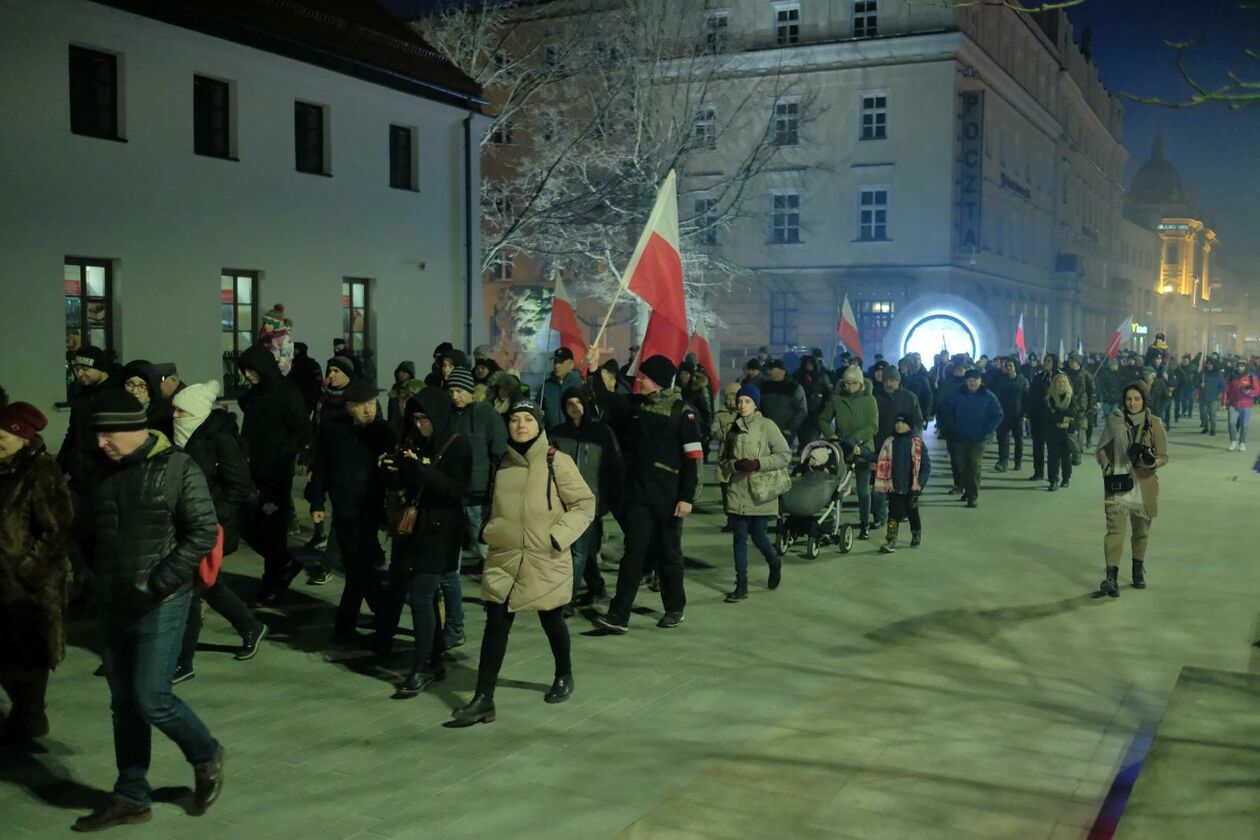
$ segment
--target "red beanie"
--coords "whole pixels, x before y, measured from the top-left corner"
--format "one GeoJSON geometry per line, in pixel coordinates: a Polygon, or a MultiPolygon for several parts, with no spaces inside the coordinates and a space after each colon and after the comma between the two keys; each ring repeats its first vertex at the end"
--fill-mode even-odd
{"type": "Polygon", "coordinates": [[[29,441],[33,440],[47,425],[46,417],[34,406],[25,402],[17,402],[0,407],[0,429],[29,441]]]}

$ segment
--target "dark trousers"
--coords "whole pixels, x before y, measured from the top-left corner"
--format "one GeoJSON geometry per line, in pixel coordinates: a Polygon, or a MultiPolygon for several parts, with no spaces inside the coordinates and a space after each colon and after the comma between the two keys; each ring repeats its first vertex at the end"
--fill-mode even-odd
{"type": "Polygon", "coordinates": [[[151,756],[152,727],[156,727],[180,748],[186,760],[194,766],[210,762],[218,756],[219,746],[205,725],[189,707],[172,693],[171,679],[176,665],[189,612],[191,593],[186,592],[170,598],[139,618],[125,619],[106,614],[104,621],[104,664],[110,690],[116,760],[118,774],[114,794],[131,804],[147,807],[152,803],[152,792],[147,780],[151,756]]]}
{"type": "Polygon", "coordinates": [[[1218,403],[1215,401],[1205,401],[1201,400],[1199,404],[1200,412],[1200,419],[1201,427],[1205,430],[1209,430],[1213,436],[1216,432],[1216,423],[1218,408],[1218,403]]]}
{"type": "Polygon", "coordinates": [[[1014,438],[1014,462],[1017,467],[1022,465],[1024,445],[1024,426],[1023,417],[1012,420],[1004,419],[997,429],[998,451],[998,462],[1007,465],[1010,452],[1010,439],[1014,438]]]}
{"type": "Polygon", "coordinates": [[[573,596],[576,600],[579,583],[585,582],[588,592],[594,595],[603,593],[607,589],[598,565],[604,533],[603,516],[596,516],[586,530],[571,547],[571,553],[574,572],[573,577],[573,596]]]}
{"type": "Polygon", "coordinates": [[[224,582],[221,576],[211,588],[199,591],[194,590],[190,605],[189,619],[184,633],[179,664],[191,668],[202,626],[200,603],[203,599],[212,608],[227,620],[242,637],[260,624],[247,606],[224,582]]]}
{"type": "Polygon", "coordinates": [[[966,441],[958,441],[955,445],[955,458],[965,498],[973,500],[978,499],[981,480],[981,466],[986,444],[985,441],[972,442],[966,441]]]}
{"type": "Polygon", "coordinates": [[[1031,436],[1033,452],[1033,465],[1034,475],[1040,477],[1045,476],[1045,459],[1047,447],[1046,430],[1040,423],[1034,422],[1031,425],[1031,436]]]}
{"type": "Polygon", "coordinates": [[[1048,447],[1048,478],[1050,482],[1057,482],[1061,473],[1063,480],[1069,480],[1072,474],[1073,462],[1068,439],[1069,434],[1074,436],[1077,432],[1057,428],[1048,429],[1047,439],[1048,447]]]}
{"type": "Polygon", "coordinates": [[[921,533],[922,528],[919,507],[919,493],[914,492],[907,494],[899,494],[891,493],[887,494],[889,513],[889,522],[899,522],[904,519],[909,519],[912,534],[921,533]]]}
{"type": "MultiPolygon", "coordinates": [[[[493,697],[499,673],[505,657],[509,636],[515,617],[506,604],[487,603],[485,607],[487,620],[481,647],[476,693],[493,697]]],[[[547,636],[553,656],[556,676],[571,674],[570,639],[563,615],[563,607],[538,612],[540,622],[547,636]]]]}
{"type": "Polygon", "coordinates": [[[1179,418],[1187,418],[1192,416],[1194,408],[1195,398],[1195,389],[1191,387],[1184,387],[1178,396],[1179,418]]]}
{"type": "Polygon", "coordinates": [[[33,732],[43,728],[46,720],[46,694],[50,672],[47,668],[0,671],[0,687],[8,694],[11,704],[5,727],[17,732],[33,732]]]}
{"type": "Polygon", "coordinates": [[[952,487],[963,487],[963,481],[960,466],[960,461],[961,457],[958,450],[958,444],[952,440],[947,440],[947,450],[949,457],[952,482],[952,487]]]}
{"type": "Polygon", "coordinates": [[[681,541],[683,519],[674,516],[674,505],[647,505],[639,503],[628,503],[624,515],[625,551],[619,570],[616,591],[609,608],[609,616],[622,622],[627,622],[643,577],[645,564],[651,551],[659,575],[662,602],[666,612],[683,612],[686,602],[684,587],[684,565],[681,541]]]}
{"type": "Polygon", "coordinates": [[[443,575],[436,573],[412,572],[406,564],[397,561],[397,549],[390,567],[387,586],[381,594],[378,609],[375,614],[375,625],[378,636],[387,643],[396,635],[404,602],[409,603],[412,617],[416,667],[421,667],[428,663],[439,663],[445,650],[444,637],[440,631],[438,606],[441,601],[441,583],[443,575]]]}
{"type": "Polygon", "coordinates": [[[259,492],[257,504],[247,530],[250,544],[264,559],[263,585],[265,589],[277,590],[285,588],[289,577],[286,573],[295,561],[288,549],[288,511],[292,504],[292,487],[294,475],[294,458],[290,457],[252,474],[259,492]]]}
{"type": "Polygon", "coordinates": [[[378,570],[384,556],[379,543],[374,525],[362,519],[350,519],[343,517],[336,520],[333,533],[337,540],[341,561],[345,575],[345,583],[334,621],[335,630],[347,633],[355,628],[362,604],[366,601],[370,609],[375,613],[380,606],[380,594],[382,590],[378,570]]]}

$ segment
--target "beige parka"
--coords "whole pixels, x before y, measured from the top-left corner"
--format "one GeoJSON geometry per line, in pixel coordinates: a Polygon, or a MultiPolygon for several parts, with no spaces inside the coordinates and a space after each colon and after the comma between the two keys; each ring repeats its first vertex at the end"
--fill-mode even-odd
{"type": "Polygon", "coordinates": [[[582,535],[595,516],[595,496],[584,481],[574,461],[562,452],[555,452],[550,478],[547,462],[549,442],[544,431],[523,455],[510,446],[495,475],[491,513],[482,535],[488,547],[482,582],[482,597],[489,602],[507,604],[510,612],[545,611],[566,605],[572,600],[573,574],[570,546],[582,535]]]}
{"type": "Polygon", "coordinates": [[[741,459],[759,459],[761,471],[788,468],[791,458],[791,449],[777,425],[758,410],[748,417],[736,417],[721,444],[718,471],[719,480],[727,483],[726,510],[728,514],[747,516],[777,516],[780,503],[775,499],[759,503],[753,498],[749,480],[750,473],[739,473],[734,466],[741,459]]]}
{"type": "Polygon", "coordinates": [[[1157,471],[1169,462],[1167,435],[1161,420],[1148,411],[1131,426],[1122,407],[1112,411],[1107,418],[1095,451],[1097,461],[1104,470],[1113,469],[1118,473],[1132,472],[1148,519],[1154,519],[1158,512],[1159,481],[1157,471]],[[1129,459],[1129,448],[1135,439],[1153,448],[1155,455],[1155,469],[1144,469],[1136,466],[1129,459]]]}

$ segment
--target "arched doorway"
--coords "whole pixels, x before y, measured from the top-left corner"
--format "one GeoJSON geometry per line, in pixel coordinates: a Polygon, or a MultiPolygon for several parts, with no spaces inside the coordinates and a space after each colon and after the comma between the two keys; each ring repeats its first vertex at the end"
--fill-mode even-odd
{"type": "Polygon", "coordinates": [[[902,356],[917,352],[925,359],[929,359],[945,348],[950,354],[965,353],[974,359],[979,354],[975,329],[956,313],[941,311],[931,313],[920,318],[910,327],[905,336],[901,350],[902,356]]]}

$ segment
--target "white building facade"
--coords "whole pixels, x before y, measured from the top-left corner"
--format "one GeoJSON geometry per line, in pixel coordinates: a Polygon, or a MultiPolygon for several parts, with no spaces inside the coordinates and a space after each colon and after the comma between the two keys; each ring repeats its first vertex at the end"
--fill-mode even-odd
{"type": "MultiPolygon", "coordinates": [[[[400,26],[358,17],[351,1],[343,18],[283,0],[174,0],[165,4],[80,0],[0,0],[0,103],[8,117],[0,141],[0,239],[3,243],[0,379],[12,398],[33,402],[49,413],[65,396],[65,352],[79,343],[108,346],[120,362],[138,358],[177,364],[184,382],[231,377],[231,355],[247,347],[265,311],[283,302],[295,335],[322,364],[339,336],[380,371],[382,383],[402,359],[417,359],[424,370],[433,345],[445,340],[470,347],[484,339],[479,261],[477,140],[485,126],[480,90],[400,26]]],[[[58,415],[47,435],[54,446],[66,417],[58,415]]]]}
{"type": "MultiPolygon", "coordinates": [[[[785,137],[784,163],[764,177],[764,214],[719,232],[714,248],[752,274],[715,306],[726,325],[722,339],[723,367],[729,372],[763,344],[776,353],[803,346],[821,346],[830,357],[840,303],[847,294],[859,321],[867,363],[877,352],[895,360],[909,349],[997,354],[1010,352],[1021,315],[1029,347],[1103,347],[1118,322],[1138,311],[1147,276],[1119,277],[1153,269],[1159,246],[1153,234],[1124,230],[1125,266],[1117,265],[1124,192],[1120,181],[1127,156],[1121,140],[1121,111],[1076,43],[1063,13],[1032,16],[999,6],[942,7],[899,0],[841,0],[819,3],[733,1],[709,12],[708,30],[724,33],[731,80],[776,72],[788,80],[782,96],[765,104],[775,135],[785,137]],[[799,131],[789,125],[796,100],[802,101],[799,131]]],[[[748,139],[736,132],[709,143],[711,151],[688,158],[681,189],[703,191],[707,179],[721,178],[748,139]]],[[[696,122],[714,123],[713,111],[702,108],[696,122]]]]}

